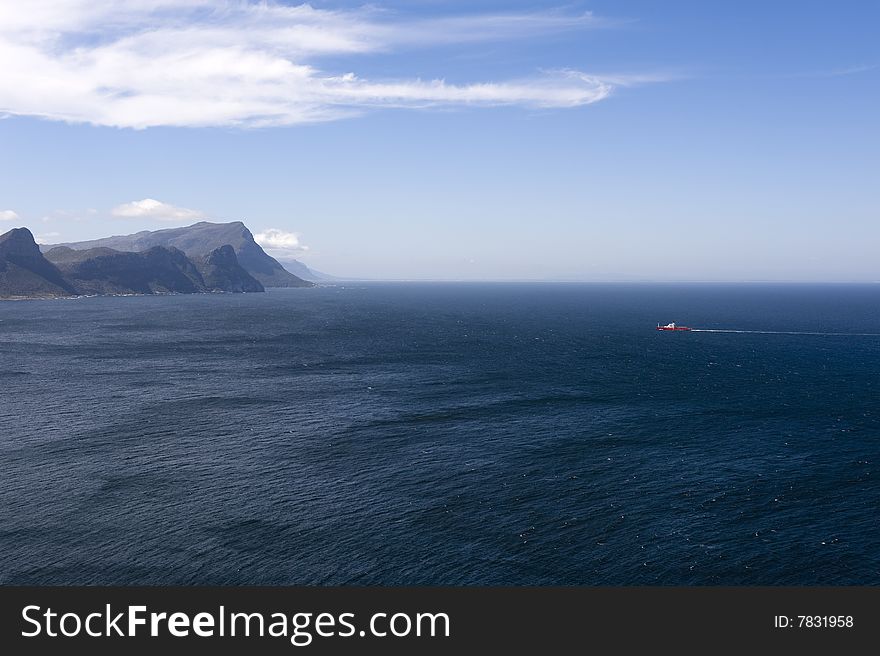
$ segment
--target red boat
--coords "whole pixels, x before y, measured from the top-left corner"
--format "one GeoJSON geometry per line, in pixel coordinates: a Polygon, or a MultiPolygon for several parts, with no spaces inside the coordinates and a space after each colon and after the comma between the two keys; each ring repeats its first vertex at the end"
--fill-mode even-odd
{"type": "Polygon", "coordinates": [[[658,322],[657,329],[659,331],[690,331],[691,328],[684,326],[677,326],[674,322],[666,325],[662,327],[658,322]]]}

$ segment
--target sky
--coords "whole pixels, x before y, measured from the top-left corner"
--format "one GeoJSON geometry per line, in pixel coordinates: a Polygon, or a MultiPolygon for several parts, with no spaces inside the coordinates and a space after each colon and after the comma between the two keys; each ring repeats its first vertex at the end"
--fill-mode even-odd
{"type": "Polygon", "coordinates": [[[215,221],[243,220],[269,253],[337,276],[385,279],[518,280],[707,280],[880,281],[880,2],[570,1],[427,0],[271,2],[200,0],[136,0],[99,4],[88,0],[0,0],[0,231],[25,225],[45,244],[215,221]]]}

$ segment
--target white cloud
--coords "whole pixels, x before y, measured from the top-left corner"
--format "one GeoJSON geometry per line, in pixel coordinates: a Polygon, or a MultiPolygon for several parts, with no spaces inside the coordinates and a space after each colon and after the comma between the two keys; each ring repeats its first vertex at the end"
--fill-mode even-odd
{"type": "Polygon", "coordinates": [[[279,259],[294,259],[310,249],[302,244],[298,234],[277,229],[271,228],[258,233],[254,234],[254,240],[269,254],[279,259]]]}
{"type": "Polygon", "coordinates": [[[111,215],[118,218],[135,218],[174,222],[200,220],[206,216],[198,210],[179,207],[153,199],[148,198],[138,201],[134,201],[116,206],[111,211],[111,215]]]}
{"type": "Polygon", "coordinates": [[[320,70],[315,60],[323,56],[348,57],[407,48],[488,40],[523,38],[602,25],[592,14],[546,11],[406,20],[378,9],[332,10],[245,0],[132,0],[112,3],[87,0],[29,0],[26,11],[19,2],[0,0],[0,115],[28,115],[71,122],[131,128],[158,126],[272,126],[338,119],[377,107],[483,106],[574,107],[604,100],[620,82],[575,71],[552,72],[511,80],[458,83],[436,80],[394,78],[374,80],[350,73],[320,70]]]}
{"type": "Polygon", "coordinates": [[[19,215],[15,211],[9,210],[0,210],[0,221],[16,221],[20,219],[19,215]]]}

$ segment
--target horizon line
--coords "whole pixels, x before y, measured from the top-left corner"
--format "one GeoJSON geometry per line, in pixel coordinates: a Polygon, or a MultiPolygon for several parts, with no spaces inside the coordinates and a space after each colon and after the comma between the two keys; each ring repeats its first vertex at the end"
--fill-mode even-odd
{"type": "Polygon", "coordinates": [[[344,283],[474,283],[509,284],[524,283],[557,284],[835,284],[852,284],[869,285],[880,284],[880,280],[809,280],[787,279],[744,279],[740,280],[720,279],[610,279],[532,278],[383,278],[349,278],[342,276],[334,276],[334,280],[317,281],[318,284],[327,286],[344,283]]]}

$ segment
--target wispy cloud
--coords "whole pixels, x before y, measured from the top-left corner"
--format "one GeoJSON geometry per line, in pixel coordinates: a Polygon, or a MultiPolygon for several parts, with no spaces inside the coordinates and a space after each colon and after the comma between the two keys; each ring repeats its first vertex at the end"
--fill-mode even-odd
{"type": "Polygon", "coordinates": [[[375,9],[334,10],[243,0],[134,0],[112,3],[77,0],[29,0],[26,9],[12,0],[0,0],[0,114],[28,115],[63,121],[132,128],[159,126],[273,126],[339,119],[376,107],[487,106],[508,105],[567,108],[590,104],[606,98],[621,81],[573,70],[553,71],[511,80],[485,80],[455,84],[447,81],[399,78],[369,79],[349,71],[324,71],[317,63],[323,56],[350,57],[356,64],[358,55],[409,48],[487,40],[530,39],[538,35],[605,25],[591,14],[552,11],[460,16],[413,20],[375,9]]]}
{"type": "Polygon", "coordinates": [[[294,259],[310,249],[300,242],[299,234],[288,232],[278,229],[271,228],[255,234],[253,239],[268,253],[274,257],[282,260],[289,259],[294,259]]]}
{"type": "Polygon", "coordinates": [[[19,215],[15,211],[9,210],[0,210],[0,221],[16,221],[20,219],[19,215]]]}
{"type": "Polygon", "coordinates": [[[871,65],[857,65],[836,69],[813,73],[812,76],[819,77],[837,77],[853,75],[864,73],[876,70],[879,66],[876,64],[871,65]]]}
{"type": "Polygon", "coordinates": [[[150,219],[161,221],[175,222],[199,220],[206,216],[198,210],[179,207],[153,199],[148,198],[138,201],[134,201],[116,206],[111,211],[112,217],[123,218],[150,219]]]}
{"type": "Polygon", "coordinates": [[[58,232],[48,232],[35,235],[35,241],[39,244],[49,244],[56,240],[62,234],[58,232]]]}

